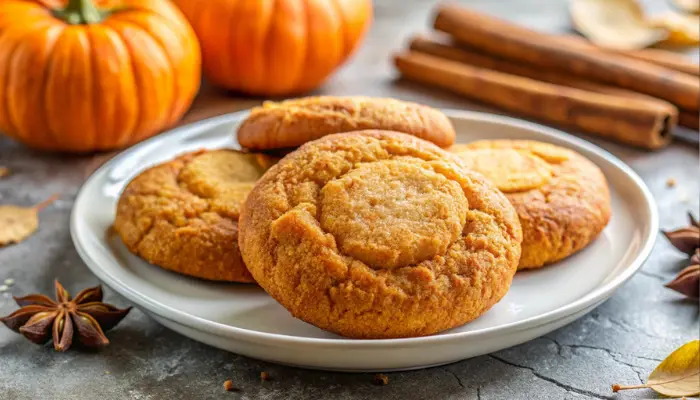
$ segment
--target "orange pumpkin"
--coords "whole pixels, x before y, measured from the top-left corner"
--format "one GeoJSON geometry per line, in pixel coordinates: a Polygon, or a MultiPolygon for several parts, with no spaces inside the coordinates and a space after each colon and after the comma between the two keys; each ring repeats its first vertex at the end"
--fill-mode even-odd
{"type": "Polygon", "coordinates": [[[358,45],[369,25],[372,15],[372,4],[370,0],[175,0],[194,28],[202,46],[204,74],[210,82],[228,89],[259,95],[280,95],[297,94],[316,88],[337,68],[344,62],[358,45]]]}
{"type": "Polygon", "coordinates": [[[167,0],[130,0],[98,2],[99,8],[90,0],[0,0],[0,131],[32,147],[45,150],[82,152],[120,148],[142,140],[175,123],[189,107],[200,85],[200,49],[195,34],[179,10],[167,0]]]}

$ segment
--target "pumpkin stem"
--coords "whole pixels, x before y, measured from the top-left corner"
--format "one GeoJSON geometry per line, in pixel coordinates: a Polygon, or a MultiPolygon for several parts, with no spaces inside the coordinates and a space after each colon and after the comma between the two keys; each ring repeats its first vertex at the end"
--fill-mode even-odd
{"type": "Polygon", "coordinates": [[[53,10],[53,15],[69,24],[75,25],[82,24],[94,24],[99,23],[105,19],[111,12],[110,10],[99,10],[94,4],[92,0],[69,0],[66,8],[53,10]]]}

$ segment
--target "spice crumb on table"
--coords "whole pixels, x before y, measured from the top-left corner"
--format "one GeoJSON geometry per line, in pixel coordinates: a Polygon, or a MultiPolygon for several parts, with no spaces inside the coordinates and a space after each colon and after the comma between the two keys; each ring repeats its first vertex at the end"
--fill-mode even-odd
{"type": "Polygon", "coordinates": [[[232,380],[226,380],[223,385],[224,389],[227,391],[238,391],[239,389],[233,386],[233,384],[232,380]]]}
{"type": "Polygon", "coordinates": [[[389,378],[387,375],[383,374],[375,374],[373,378],[372,382],[374,385],[383,386],[387,385],[389,382],[389,378]]]}

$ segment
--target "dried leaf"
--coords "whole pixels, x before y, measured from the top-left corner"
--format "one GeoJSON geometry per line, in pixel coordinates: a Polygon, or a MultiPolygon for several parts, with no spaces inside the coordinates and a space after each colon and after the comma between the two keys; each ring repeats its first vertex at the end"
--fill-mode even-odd
{"type": "Polygon", "coordinates": [[[700,14],[700,0],[673,0],[674,5],[678,8],[687,13],[700,14]]]}
{"type": "Polygon", "coordinates": [[[671,397],[692,396],[700,394],[700,340],[693,340],[673,352],[663,361],[655,369],[650,375],[646,384],[630,386],[612,385],[613,392],[617,392],[621,390],[644,388],[650,388],[660,394],[671,397]]]}
{"type": "Polygon", "coordinates": [[[687,14],[683,14],[675,12],[668,12],[654,18],[650,21],[650,25],[655,28],[661,28],[668,31],[668,37],[659,43],[672,46],[695,46],[700,44],[700,16],[687,14]]]}
{"type": "Polygon", "coordinates": [[[685,295],[690,298],[695,299],[700,298],[700,265],[692,265],[682,270],[674,280],[666,284],[665,286],[680,293],[685,295]]]}
{"type": "Polygon", "coordinates": [[[9,176],[10,172],[9,168],[0,166],[0,178],[3,178],[9,176]]]}
{"type": "Polygon", "coordinates": [[[38,212],[45,207],[57,199],[55,194],[45,201],[33,207],[28,208],[10,205],[0,205],[0,247],[14,243],[19,243],[34,233],[38,227],[38,212]]]}
{"type": "Polygon", "coordinates": [[[667,29],[654,27],[649,24],[639,3],[634,0],[574,0],[571,4],[570,13],[574,27],[583,35],[598,46],[617,50],[630,50],[648,47],[668,37],[667,29]]]}

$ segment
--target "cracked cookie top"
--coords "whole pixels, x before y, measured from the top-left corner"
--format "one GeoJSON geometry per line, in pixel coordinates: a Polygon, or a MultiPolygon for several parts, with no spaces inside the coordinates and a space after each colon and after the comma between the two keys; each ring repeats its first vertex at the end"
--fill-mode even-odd
{"type": "Polygon", "coordinates": [[[440,111],[423,105],[388,98],[319,96],[288,100],[280,102],[266,102],[260,107],[253,108],[249,116],[240,126],[237,134],[239,143],[244,147],[257,150],[265,150],[297,147],[307,142],[330,134],[369,129],[376,129],[403,132],[432,142],[444,148],[454,144],[455,132],[448,118],[440,111]]]}
{"type": "Polygon", "coordinates": [[[264,172],[269,164],[262,155],[244,153],[233,150],[214,150],[189,153],[168,162],[153,167],[141,173],[126,186],[118,202],[114,227],[129,250],[151,263],[172,271],[209,280],[252,282],[252,278],[243,264],[238,247],[238,219],[242,202],[256,181],[264,172]]]}
{"type": "Polygon", "coordinates": [[[520,255],[521,232],[516,213],[505,197],[479,174],[468,171],[458,158],[423,140],[401,133],[369,130],[328,136],[306,144],[267,171],[248,196],[241,212],[239,241],[243,259],[257,282],[296,317],[322,328],[345,336],[361,338],[384,338],[428,335],[463,324],[481,315],[503,297],[509,287],[520,255]]]}
{"type": "Polygon", "coordinates": [[[604,175],[593,163],[576,152],[557,146],[542,142],[519,140],[485,140],[471,143],[454,145],[450,150],[458,155],[470,169],[481,173],[506,194],[518,213],[523,231],[522,252],[519,269],[537,268],[560,260],[582,249],[598,236],[608,222],[611,214],[609,190],[604,175]]]}

